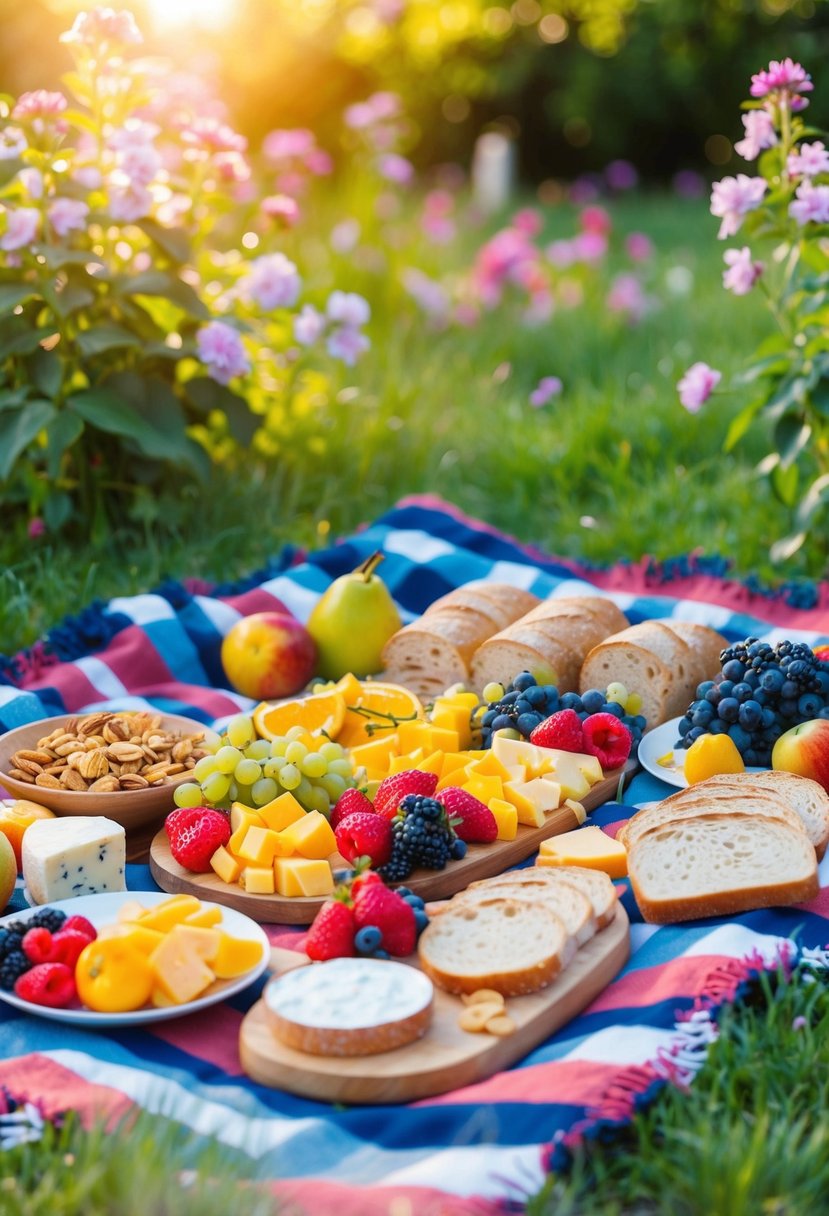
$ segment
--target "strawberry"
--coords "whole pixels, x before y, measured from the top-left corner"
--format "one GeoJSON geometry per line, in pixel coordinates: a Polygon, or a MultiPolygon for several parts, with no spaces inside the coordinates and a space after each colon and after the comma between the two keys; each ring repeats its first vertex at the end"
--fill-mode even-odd
{"type": "Polygon", "coordinates": [[[227,844],[231,834],[229,818],[220,811],[207,808],[182,808],[169,814],[165,822],[165,829],[169,838],[171,855],[184,868],[197,873],[210,872],[210,858],[219,846],[227,844]]]}
{"type": "Polygon", "coordinates": [[[439,779],[437,774],[414,769],[389,776],[382,781],[375,796],[374,810],[388,819],[392,820],[404,796],[411,794],[422,795],[430,797],[435,793],[439,779]]]}
{"type": "Polygon", "coordinates": [[[321,961],[343,957],[353,957],[355,953],[354,941],[355,927],[354,911],[351,904],[336,898],[323,904],[316,916],[307,934],[305,945],[306,952],[312,960],[321,961]]]}
{"type": "Polygon", "coordinates": [[[37,927],[27,931],[22,940],[22,949],[27,958],[34,964],[45,964],[56,960],[54,954],[53,935],[47,928],[37,927]]]}
{"type": "Polygon", "coordinates": [[[582,751],[597,757],[603,770],[615,769],[623,765],[629,757],[633,741],[631,731],[612,713],[597,713],[587,717],[583,724],[584,743],[582,751]]]}
{"type": "Polygon", "coordinates": [[[80,915],[72,915],[63,924],[60,931],[63,932],[71,930],[82,933],[91,941],[96,940],[97,936],[97,932],[95,928],[87,918],[80,915]]]}
{"type": "Polygon", "coordinates": [[[333,808],[330,817],[330,826],[335,830],[341,821],[353,812],[374,813],[375,809],[373,804],[368,798],[364,792],[355,788],[349,788],[344,791],[333,808]]]}
{"type": "Polygon", "coordinates": [[[393,957],[406,957],[414,951],[417,939],[417,925],[413,908],[398,894],[380,883],[362,884],[354,899],[354,920],[357,930],[373,924],[382,932],[382,947],[393,957]]]}
{"type": "Polygon", "coordinates": [[[77,930],[64,928],[58,933],[54,935],[52,943],[53,949],[52,957],[50,961],[64,963],[74,971],[75,965],[81,953],[90,943],[91,939],[84,933],[77,930]]]}
{"type": "Polygon", "coordinates": [[[497,838],[498,826],[495,818],[487,805],[467,791],[457,787],[446,787],[441,791],[440,800],[443,804],[455,833],[462,840],[469,843],[491,843],[497,838]]]}
{"type": "Polygon", "coordinates": [[[378,883],[382,884],[384,879],[372,869],[367,869],[359,874],[351,883],[351,892],[352,898],[355,898],[361,887],[378,883]]]}
{"type": "Polygon", "coordinates": [[[52,962],[35,965],[15,981],[14,990],[17,996],[32,1003],[45,1006],[60,1008],[67,1006],[76,996],[76,988],[73,970],[64,963],[52,962]]]}
{"type": "Polygon", "coordinates": [[[393,840],[391,821],[371,811],[372,812],[355,811],[340,821],[335,832],[338,850],[342,857],[349,862],[354,862],[360,857],[369,857],[373,867],[378,868],[386,863],[391,856],[393,840]]]}
{"type": "Polygon", "coordinates": [[[583,725],[574,709],[564,709],[554,713],[536,726],[530,734],[530,742],[539,746],[557,749],[570,752],[584,753],[583,725]]]}

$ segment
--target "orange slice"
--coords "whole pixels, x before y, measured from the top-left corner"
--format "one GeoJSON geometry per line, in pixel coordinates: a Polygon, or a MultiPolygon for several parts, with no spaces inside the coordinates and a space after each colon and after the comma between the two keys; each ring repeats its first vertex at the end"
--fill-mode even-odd
{"type": "Polygon", "coordinates": [[[300,725],[310,733],[323,734],[335,739],[343,724],[346,710],[345,700],[340,692],[331,690],[281,702],[263,702],[254,709],[252,717],[259,736],[271,740],[285,735],[292,726],[300,725]]]}
{"type": "Polygon", "coordinates": [[[347,699],[344,720],[336,738],[344,747],[351,748],[385,736],[396,730],[397,721],[424,717],[423,705],[414,694],[402,686],[378,681],[364,681],[358,696],[350,689],[347,699]]]}

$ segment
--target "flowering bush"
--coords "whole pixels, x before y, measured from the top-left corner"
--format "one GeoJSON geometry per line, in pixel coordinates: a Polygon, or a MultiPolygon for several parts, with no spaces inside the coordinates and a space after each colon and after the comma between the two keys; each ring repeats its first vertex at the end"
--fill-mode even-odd
{"type": "MultiPolygon", "coordinates": [[[[804,67],[787,58],[754,75],[743,119],[744,136],[734,147],[742,158],[757,165],[757,175],[740,173],[713,184],[710,212],[721,220],[718,236],[724,240],[742,234],[769,247],[769,256],[761,262],[748,244],[724,251],[723,286],[734,295],[744,296],[756,288],[764,292],[777,329],[754,354],[738,384],[758,383],[760,392],[732,421],[724,445],[729,451],[758,423],[768,430],[772,448],[757,468],[769,480],[776,496],[793,512],[794,526],[791,534],[776,541],[771,552],[774,560],[789,558],[800,548],[829,502],[829,185],[829,150],[801,117],[814,86],[804,67]]],[[[681,403],[691,412],[699,411],[716,387],[722,375],[701,361],[690,368],[678,385],[681,403]]]]}
{"type": "Polygon", "coordinates": [[[130,12],[99,9],[80,15],[63,39],[73,53],[76,68],[64,77],[65,92],[38,90],[0,102],[0,500],[23,503],[53,531],[67,522],[78,504],[86,521],[103,529],[118,494],[118,510],[144,509],[155,500],[149,489],[171,473],[205,477],[211,462],[258,445],[267,419],[267,398],[291,393],[302,349],[324,339],[329,356],[351,366],[370,343],[363,332],[370,310],[360,296],[334,290],[323,313],[300,303],[303,286],[297,266],[273,246],[296,221],[306,177],[331,171],[330,160],[307,132],[273,132],[263,148],[276,191],[262,197],[253,182],[246,139],[227,124],[222,107],[198,81],[171,74],[130,54],[142,37],[130,12]]]}

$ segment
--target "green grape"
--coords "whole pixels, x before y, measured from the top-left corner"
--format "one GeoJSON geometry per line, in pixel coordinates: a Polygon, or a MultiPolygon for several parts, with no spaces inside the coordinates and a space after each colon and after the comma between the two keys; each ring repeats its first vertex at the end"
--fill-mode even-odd
{"type": "Polygon", "coordinates": [[[243,715],[237,715],[228,722],[226,728],[226,735],[229,742],[234,747],[243,749],[255,739],[256,735],[253,723],[250,717],[243,715]]]}
{"type": "Polygon", "coordinates": [[[307,809],[307,800],[311,793],[313,788],[309,778],[302,776],[299,785],[292,791],[294,796],[301,805],[307,809]]]}
{"type": "Polygon", "coordinates": [[[331,761],[328,766],[329,772],[342,777],[349,781],[353,778],[354,773],[352,763],[348,760],[343,758],[338,760],[331,761]]]}
{"type": "Polygon", "coordinates": [[[319,785],[312,783],[311,788],[303,803],[307,810],[311,811],[315,810],[327,816],[330,814],[331,806],[331,801],[327,792],[319,785]]]}
{"type": "Polygon", "coordinates": [[[264,777],[255,782],[252,788],[251,793],[254,806],[263,806],[277,797],[279,790],[276,781],[271,778],[264,777]]]}
{"type": "Polygon", "coordinates": [[[483,699],[489,703],[499,702],[505,694],[505,690],[502,684],[495,682],[490,682],[483,688],[483,699]]]}
{"type": "Polygon", "coordinates": [[[288,746],[285,753],[286,759],[293,764],[298,764],[308,755],[308,749],[305,744],[298,741],[291,741],[288,746]]]}
{"type": "Polygon", "coordinates": [[[234,779],[241,785],[252,785],[261,778],[261,766],[256,760],[241,758],[233,771],[234,779]]]}
{"type": "Polygon", "coordinates": [[[193,775],[199,782],[203,781],[213,773],[218,771],[214,755],[206,755],[196,762],[193,771],[193,775]]]}
{"type": "Polygon", "coordinates": [[[252,796],[252,786],[248,785],[237,786],[237,793],[233,801],[250,808],[253,808],[254,804],[252,796]]]}
{"type": "Polygon", "coordinates": [[[260,761],[267,759],[271,754],[271,744],[269,740],[262,739],[258,739],[244,748],[244,757],[260,761]]]}
{"type": "Polygon", "coordinates": [[[202,805],[203,801],[203,796],[202,791],[199,785],[191,782],[179,785],[175,789],[173,795],[173,799],[176,806],[180,808],[194,808],[202,805]]]}
{"type": "Polygon", "coordinates": [[[273,757],[284,757],[287,748],[290,742],[291,741],[284,737],[279,737],[271,742],[270,751],[270,755],[273,757]]]}
{"type": "Polygon", "coordinates": [[[220,747],[213,758],[215,763],[215,769],[222,774],[228,774],[233,773],[239,761],[243,759],[243,753],[238,749],[228,745],[220,747]]]}
{"type": "Polygon", "coordinates": [[[227,797],[231,783],[229,775],[219,772],[213,772],[202,784],[202,793],[205,799],[210,803],[215,805],[221,802],[227,797]]]}
{"type": "Polygon", "coordinates": [[[344,750],[341,745],[333,741],[327,741],[319,747],[319,753],[329,762],[341,759],[344,755],[344,750]]]}
{"type": "Polygon", "coordinates": [[[328,763],[325,758],[319,752],[310,752],[300,760],[298,765],[302,773],[309,778],[317,778],[323,776],[328,770],[328,763]]]}
{"type": "Polygon", "coordinates": [[[230,785],[228,791],[227,797],[232,802],[237,801],[239,794],[239,786],[235,780],[231,779],[230,785]]]}
{"type": "Polygon", "coordinates": [[[276,778],[281,770],[288,761],[282,756],[267,759],[262,766],[262,773],[264,777],[271,778],[276,778]]]}
{"type": "Polygon", "coordinates": [[[617,702],[624,708],[626,707],[629,695],[626,686],[620,682],[614,681],[607,685],[606,696],[608,702],[617,702]]]}
{"type": "Polygon", "coordinates": [[[294,764],[286,763],[279,772],[278,779],[283,789],[290,791],[295,790],[299,785],[302,779],[300,771],[294,764]]]}
{"type": "Polygon", "coordinates": [[[334,804],[347,787],[347,783],[343,777],[333,773],[329,773],[319,779],[318,783],[328,794],[334,804]]]}
{"type": "Polygon", "coordinates": [[[300,740],[305,736],[306,732],[305,728],[299,725],[291,726],[286,733],[286,738],[290,741],[300,740]]]}

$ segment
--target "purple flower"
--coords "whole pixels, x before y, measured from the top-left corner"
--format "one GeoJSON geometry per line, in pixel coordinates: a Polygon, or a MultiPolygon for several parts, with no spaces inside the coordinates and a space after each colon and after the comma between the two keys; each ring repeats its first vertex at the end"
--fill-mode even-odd
{"type": "Polygon", "coordinates": [[[612,280],[606,300],[606,305],[609,311],[624,315],[632,322],[639,322],[648,310],[649,302],[640,281],[634,274],[626,273],[620,273],[612,280]]]}
{"type": "Polygon", "coordinates": [[[647,261],[654,254],[654,246],[652,241],[646,234],[638,232],[634,232],[629,234],[625,240],[625,248],[628,255],[633,261],[647,261]]]}
{"type": "Polygon", "coordinates": [[[140,44],[143,40],[132,13],[127,10],[116,11],[111,8],[100,7],[88,12],[82,12],[78,14],[70,30],[61,35],[60,41],[66,43],[77,43],[89,46],[97,46],[104,43],[131,44],[140,44]]]}
{"type": "Polygon", "coordinates": [[[635,188],[639,180],[639,175],[634,165],[625,160],[620,159],[613,161],[606,166],[605,175],[608,184],[613,190],[624,191],[635,188]]]}
{"type": "Polygon", "coordinates": [[[404,289],[426,315],[439,326],[444,325],[448,318],[451,305],[449,294],[443,285],[417,268],[409,267],[402,271],[401,278],[404,289]]]}
{"type": "Polygon", "coordinates": [[[30,198],[38,200],[42,199],[44,190],[44,181],[42,171],[34,167],[28,167],[19,171],[18,178],[30,198]]]}
{"type": "Polygon", "coordinates": [[[290,308],[296,303],[301,289],[301,280],[296,267],[287,257],[279,252],[257,258],[250,265],[247,275],[242,284],[242,291],[246,299],[254,301],[263,309],[290,308]]]}
{"type": "Polygon", "coordinates": [[[771,61],[767,70],[763,70],[753,75],[750,91],[751,96],[757,98],[770,97],[772,101],[781,104],[788,104],[792,110],[801,110],[808,105],[808,100],[799,95],[813,90],[814,86],[809,75],[800,64],[788,57],[781,61],[771,61]]]}
{"type": "Polygon", "coordinates": [[[133,186],[147,186],[153,181],[161,167],[161,157],[158,151],[149,143],[140,144],[136,143],[125,146],[118,153],[116,158],[117,166],[133,186]]]}
{"type": "Polygon", "coordinates": [[[751,161],[757,158],[762,150],[767,149],[775,145],[778,141],[772,118],[765,109],[751,110],[741,117],[745,131],[745,137],[734,145],[735,151],[746,160],[751,161]]]}
{"type": "Polygon", "coordinates": [[[48,207],[48,216],[50,224],[58,237],[65,237],[70,231],[83,229],[89,212],[89,207],[85,202],[67,198],[58,198],[48,207]]]}
{"type": "Polygon", "coordinates": [[[712,368],[703,362],[697,362],[691,366],[677,384],[680,402],[690,413],[697,413],[703,404],[707,401],[714,389],[721,379],[722,373],[712,368]]]}
{"type": "Polygon", "coordinates": [[[352,328],[358,328],[368,322],[370,318],[370,307],[367,301],[356,293],[351,293],[335,290],[329,297],[326,309],[326,314],[330,322],[352,328]]]}
{"type": "Polygon", "coordinates": [[[529,398],[530,405],[534,408],[541,408],[562,392],[563,384],[560,378],[556,376],[546,376],[541,378],[535,389],[530,393],[529,398]]]}
{"type": "Polygon", "coordinates": [[[110,179],[109,202],[109,213],[111,218],[119,222],[130,223],[147,216],[152,208],[153,196],[144,186],[132,183],[124,176],[116,172],[110,179]]]}
{"type": "Polygon", "coordinates": [[[123,125],[111,132],[107,140],[108,147],[115,151],[120,151],[137,146],[142,147],[149,144],[160,134],[160,126],[132,117],[127,119],[123,125]]]}
{"type": "Polygon", "coordinates": [[[823,185],[815,186],[809,179],[805,179],[798,187],[795,193],[795,199],[789,204],[789,213],[796,222],[802,226],[809,222],[822,223],[829,223],[829,185],[823,185]]]}
{"type": "Polygon", "coordinates": [[[362,332],[348,325],[341,325],[332,330],[327,340],[327,348],[330,355],[341,360],[347,367],[352,367],[360,356],[370,348],[370,341],[362,332]]]}
{"type": "Polygon", "coordinates": [[[552,242],[546,247],[545,254],[548,261],[558,269],[566,269],[578,261],[578,252],[573,241],[559,239],[552,242]]]}
{"type": "Polygon", "coordinates": [[[325,328],[325,319],[321,313],[311,305],[305,305],[300,312],[294,319],[293,326],[294,339],[302,346],[309,346],[314,344],[321,336],[325,328]]]}
{"type": "Polygon", "coordinates": [[[705,192],[706,186],[705,179],[697,171],[690,169],[685,169],[677,171],[673,178],[673,185],[675,193],[680,197],[689,198],[701,198],[705,192]]]}
{"type": "Polygon", "coordinates": [[[200,359],[206,365],[209,375],[220,384],[227,385],[234,377],[246,375],[250,370],[250,361],[239,334],[234,328],[220,321],[213,321],[200,329],[195,337],[200,359]]]}
{"type": "Polygon", "coordinates": [[[359,221],[353,218],[346,218],[335,225],[331,232],[330,243],[335,252],[341,254],[347,254],[355,248],[360,238],[361,228],[359,221]]]}
{"type": "Polygon", "coordinates": [[[292,227],[300,220],[300,210],[297,201],[286,194],[277,194],[265,197],[261,203],[261,211],[268,218],[280,223],[286,227],[292,227]]]}
{"type": "Polygon", "coordinates": [[[714,184],[712,189],[710,209],[712,214],[722,219],[718,235],[718,239],[726,239],[736,233],[741,226],[744,215],[760,206],[768,185],[762,177],[750,177],[744,174],[739,174],[735,177],[727,177],[714,184]]]}
{"type": "Polygon", "coordinates": [[[414,177],[414,167],[408,159],[395,153],[387,153],[380,157],[378,164],[378,170],[381,177],[392,183],[405,186],[411,183],[414,177]]]}
{"type": "Polygon", "coordinates": [[[35,208],[18,207],[17,209],[5,209],[6,226],[0,241],[0,250],[11,251],[23,248],[31,244],[36,238],[40,222],[40,212],[35,208]]]}
{"type": "Polygon", "coordinates": [[[18,159],[26,149],[27,143],[24,133],[18,128],[7,127],[0,132],[0,161],[18,159]]]}
{"type": "Polygon", "coordinates": [[[27,534],[30,539],[36,539],[43,536],[46,532],[46,526],[44,521],[40,516],[35,516],[30,519],[27,526],[27,534]]]}
{"type": "Polygon", "coordinates": [[[829,154],[823,142],[817,141],[812,143],[803,143],[788,155],[787,162],[787,170],[790,176],[796,176],[813,177],[829,171],[829,154]]]}
{"type": "Polygon", "coordinates": [[[736,295],[747,295],[762,274],[764,269],[763,263],[753,261],[750,248],[746,246],[738,250],[734,249],[725,250],[724,260],[728,268],[723,274],[723,286],[736,295]]]}
{"type": "Polygon", "coordinates": [[[805,1016],[799,1015],[794,1018],[792,1022],[792,1030],[801,1030],[807,1027],[808,1023],[805,1016]]]}
{"type": "Polygon", "coordinates": [[[309,155],[316,146],[314,134],[309,129],[277,129],[268,133],[263,140],[262,149],[267,159],[273,162],[277,162],[294,159],[303,159],[309,155]]]}

